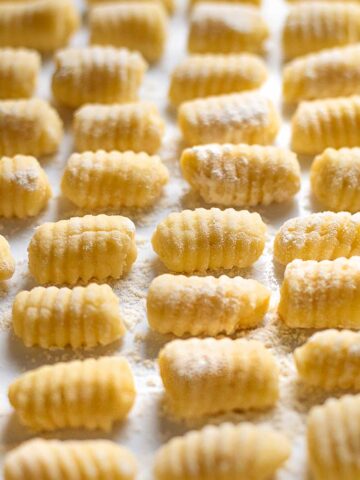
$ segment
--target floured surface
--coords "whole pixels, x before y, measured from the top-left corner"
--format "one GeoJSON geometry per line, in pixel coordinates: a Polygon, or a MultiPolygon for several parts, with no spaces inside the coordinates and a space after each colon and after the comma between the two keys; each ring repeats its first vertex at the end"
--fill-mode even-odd
{"type": "MultiPolygon", "coordinates": [[[[9,327],[9,311],[13,297],[21,290],[33,288],[35,283],[27,271],[27,245],[35,227],[46,221],[53,221],[87,213],[77,209],[60,195],[59,184],[66,161],[73,149],[73,141],[70,127],[71,113],[65,110],[60,112],[67,123],[67,133],[58,155],[43,160],[42,164],[50,177],[54,195],[47,210],[34,219],[18,221],[0,220],[0,233],[8,238],[17,261],[17,272],[12,280],[0,285],[0,429],[1,453],[30,437],[31,433],[19,425],[7,401],[7,386],[16,376],[25,371],[47,363],[105,354],[126,355],[134,369],[138,394],[136,404],[127,421],[108,435],[98,432],[55,432],[45,438],[110,438],[130,447],[140,460],[140,480],[151,480],[151,466],[154,453],[159,446],[173,436],[201,426],[204,422],[183,424],[163,414],[161,401],[163,392],[155,361],[159,350],[172,337],[155,334],[147,326],[145,307],[147,288],[154,277],[166,271],[152,250],[149,241],[156,224],[170,212],[205,206],[181,178],[178,162],[183,146],[174,120],[175,116],[168,107],[166,99],[169,73],[185,55],[186,23],[186,7],[178,8],[177,14],[171,19],[171,29],[166,54],[162,62],[147,73],[141,96],[145,100],[154,100],[167,120],[167,129],[161,155],[170,172],[171,178],[164,195],[153,209],[139,212],[124,209],[118,213],[129,216],[137,225],[138,258],[127,278],[112,283],[120,299],[122,313],[129,330],[122,343],[87,352],[66,350],[44,351],[35,348],[27,349],[14,336],[9,327]]],[[[304,436],[306,414],[312,405],[323,402],[326,396],[317,390],[306,388],[297,382],[292,355],[294,348],[305,341],[310,334],[291,330],[279,323],[274,312],[266,316],[263,327],[239,335],[264,342],[278,358],[281,374],[280,399],[275,409],[264,413],[232,414],[212,419],[206,423],[218,423],[224,420],[248,420],[271,425],[285,433],[293,443],[293,456],[277,476],[277,480],[295,480],[307,478],[304,436]]],[[[272,312],[277,302],[279,285],[283,276],[283,268],[272,261],[272,244],[275,232],[286,219],[320,210],[309,194],[308,174],[310,162],[307,158],[301,160],[303,176],[302,189],[293,202],[256,209],[269,226],[265,253],[253,267],[239,272],[233,271],[231,275],[239,274],[261,281],[273,291],[272,312]]],[[[264,0],[263,13],[269,23],[272,33],[267,61],[272,74],[262,91],[274,100],[280,109],[280,29],[286,9],[283,0],[264,0]]],[[[45,98],[49,98],[49,79],[53,68],[50,62],[46,60],[38,92],[45,98]]],[[[283,146],[289,146],[289,124],[285,119],[277,144],[283,146]]],[[[74,38],[73,45],[86,45],[87,33],[81,32],[74,38]]],[[[291,113],[283,109],[284,117],[291,113]]]]}

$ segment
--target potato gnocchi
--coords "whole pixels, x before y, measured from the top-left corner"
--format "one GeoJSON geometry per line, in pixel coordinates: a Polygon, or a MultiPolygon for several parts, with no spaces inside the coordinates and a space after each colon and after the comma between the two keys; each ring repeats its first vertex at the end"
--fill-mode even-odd
{"type": "Polygon", "coordinates": [[[274,142],[280,127],[280,120],[279,115],[273,103],[261,94],[257,92],[246,92],[209,97],[204,99],[197,99],[183,103],[179,108],[178,117],[178,123],[185,141],[190,145],[217,143],[242,143],[266,145],[274,142]]]}
{"type": "Polygon", "coordinates": [[[160,374],[165,388],[167,405],[172,414],[178,417],[185,418],[199,417],[237,410],[258,409],[262,410],[274,406],[278,398],[278,368],[274,358],[262,343],[255,341],[223,339],[219,340],[208,338],[203,339],[175,340],[167,344],[161,351],[159,355],[160,374]]]}
{"type": "Polygon", "coordinates": [[[295,259],[310,260],[332,260],[339,257],[350,257],[356,255],[360,255],[360,218],[358,214],[352,215],[347,212],[321,212],[302,217],[293,218],[285,222],[276,235],[274,242],[274,257],[280,263],[285,265],[295,259]]]}
{"type": "Polygon", "coordinates": [[[360,257],[340,258],[332,261],[326,260],[320,262],[296,260],[289,264],[286,269],[283,283],[280,292],[280,302],[278,308],[278,313],[285,324],[292,328],[337,328],[360,329],[360,317],[358,313],[360,308],[360,257]]]}
{"type": "Polygon", "coordinates": [[[218,278],[210,276],[202,277],[164,274],[154,279],[150,285],[147,297],[147,317],[151,328],[163,334],[172,333],[180,337],[186,335],[198,336],[200,335],[215,336],[222,333],[229,335],[233,334],[240,329],[257,327],[261,322],[269,307],[270,291],[257,281],[239,277],[231,278],[224,275],[218,278]]]}
{"type": "Polygon", "coordinates": [[[169,99],[172,105],[177,106],[186,101],[201,97],[224,94],[256,89],[266,81],[268,74],[266,65],[262,59],[252,54],[229,54],[228,55],[216,54],[191,55],[183,60],[174,70],[171,76],[169,92],[169,99]]]}
{"type": "Polygon", "coordinates": [[[131,1],[129,2],[95,6],[90,12],[89,22],[90,32],[90,43],[97,45],[112,45],[118,47],[125,47],[129,49],[138,51],[151,63],[159,60],[162,56],[164,52],[167,35],[167,14],[161,3],[140,1],[138,2],[131,1]]]}
{"type": "Polygon", "coordinates": [[[91,284],[86,287],[76,287],[72,290],[68,288],[47,287],[37,287],[29,291],[22,291],[16,295],[12,309],[12,323],[15,334],[20,337],[27,347],[38,346],[45,348],[57,347],[62,348],[69,345],[73,348],[86,347],[93,347],[97,345],[107,345],[123,336],[125,332],[125,327],[119,309],[119,299],[108,285],[91,284]]]}
{"type": "Polygon", "coordinates": [[[27,441],[7,454],[4,463],[4,480],[49,480],[49,471],[52,479],[59,478],[66,480],[100,480],[104,478],[110,478],[118,480],[135,480],[137,469],[137,462],[132,453],[127,449],[107,440],[69,441],[45,440],[40,438],[27,441]]]}
{"type": "Polygon", "coordinates": [[[137,100],[140,86],[147,66],[139,53],[117,48],[96,46],[84,48],[68,48],[57,52],[54,58],[55,64],[55,71],[52,78],[52,90],[54,98],[60,103],[69,107],[77,107],[87,103],[114,103],[129,102],[137,100]]]}
{"type": "Polygon", "coordinates": [[[291,447],[285,436],[271,429],[246,423],[235,425],[227,423],[218,426],[206,426],[202,430],[188,432],[182,437],[176,437],[160,448],[156,455],[154,470],[156,480],[209,480],[214,478],[224,480],[264,480],[271,477],[276,471],[290,456],[291,447]]]}
{"type": "Polygon", "coordinates": [[[192,211],[188,210],[171,214],[158,224],[152,238],[152,245],[154,250],[168,269],[177,272],[191,273],[197,271],[203,272],[207,270],[230,269],[234,267],[243,268],[250,266],[260,257],[264,249],[265,243],[266,227],[259,214],[246,211],[237,211],[233,209],[220,210],[216,208],[208,209],[199,208],[192,211]]]}
{"type": "Polygon", "coordinates": [[[96,359],[78,360],[41,367],[23,374],[10,385],[8,393],[10,403],[14,408],[22,424],[36,431],[51,431],[64,428],[84,428],[89,430],[98,429],[109,431],[114,423],[124,419],[128,414],[134,403],[136,394],[133,375],[127,360],[122,357],[103,357],[96,359]]]}
{"type": "Polygon", "coordinates": [[[191,53],[241,53],[245,52],[260,53],[264,52],[264,45],[269,36],[269,28],[262,16],[259,9],[250,5],[244,5],[232,3],[201,2],[196,4],[192,12],[190,20],[190,28],[188,38],[188,51],[191,53]]]}
{"type": "Polygon", "coordinates": [[[0,99],[18,99],[31,97],[36,89],[41,63],[41,56],[35,51],[22,48],[0,48],[0,99]]]}
{"type": "Polygon", "coordinates": [[[109,277],[114,278],[119,278],[128,273],[137,256],[137,252],[135,240],[135,227],[132,221],[126,217],[118,216],[99,215],[97,216],[87,215],[83,217],[76,217],[51,223],[45,223],[36,229],[28,248],[29,270],[39,284],[74,284],[79,281],[88,282],[93,278],[103,281],[109,277]]]}
{"type": "MultiPolygon", "coordinates": [[[[158,0],[165,8],[168,13],[170,14],[174,13],[175,9],[175,0],[158,0]]],[[[109,3],[108,0],[87,0],[87,2],[90,6],[91,7],[94,5],[100,5],[104,3],[109,3]]],[[[126,3],[133,2],[137,3],[141,1],[149,1],[151,2],[155,0],[114,0],[110,3],[118,3],[116,2],[122,3],[122,2],[126,3]]]]}
{"type": "Polygon", "coordinates": [[[0,157],[0,217],[11,218],[15,217],[20,218],[35,216],[46,206],[52,194],[50,184],[47,175],[38,162],[34,157],[21,155],[17,155],[14,157],[0,157]]]}
{"type": "Polygon", "coordinates": [[[184,150],[181,156],[181,167],[183,175],[194,191],[198,192],[206,203],[213,203],[228,206],[245,206],[268,205],[273,202],[284,202],[289,200],[300,190],[300,168],[296,155],[289,151],[278,147],[271,147],[225,144],[210,144],[202,146],[198,146],[184,150]]]}
{"type": "Polygon", "coordinates": [[[164,186],[168,181],[169,175],[168,171],[158,156],[151,156],[145,153],[128,152],[122,153],[115,151],[110,152],[100,151],[96,152],[86,152],[79,154],[75,153],[69,159],[62,178],[61,186],[63,194],[79,207],[88,209],[114,207],[146,207],[154,204],[161,194],[164,186]]]}
{"type": "Polygon", "coordinates": [[[314,1],[312,2],[295,4],[290,10],[285,21],[282,39],[284,57],[289,59],[325,49],[350,44],[356,43],[360,41],[360,7],[354,3],[349,3],[341,1],[335,2],[314,1]]]}
{"type": "Polygon", "coordinates": [[[10,249],[10,246],[6,239],[0,234],[0,281],[8,280],[12,277],[15,271],[15,262],[10,249]]]}
{"type": "Polygon", "coordinates": [[[360,379],[359,375],[360,367],[360,333],[349,331],[327,330],[315,334],[303,345],[294,351],[294,358],[300,379],[310,385],[318,386],[326,390],[343,389],[349,389],[360,390],[360,379]]]}
{"type": "Polygon", "coordinates": [[[155,153],[160,148],[165,127],[163,119],[161,118],[156,105],[150,102],[139,102],[120,105],[116,104],[110,105],[92,104],[94,105],[85,105],[75,112],[73,128],[74,132],[76,149],[81,152],[88,151],[94,151],[102,149],[107,151],[116,150],[123,151],[130,150],[136,152],[145,152],[151,154],[155,153]]]}
{"type": "Polygon", "coordinates": [[[356,480],[360,475],[360,445],[357,440],[360,435],[360,395],[346,395],[339,399],[328,399],[323,406],[314,406],[309,413],[307,425],[307,440],[310,469],[313,476],[314,480],[356,480]]]}
{"type": "Polygon", "coordinates": [[[0,3],[0,46],[11,47],[23,47],[32,48],[44,52],[49,52],[65,46],[78,28],[80,23],[80,16],[71,0],[35,0],[29,1],[0,3]]]}

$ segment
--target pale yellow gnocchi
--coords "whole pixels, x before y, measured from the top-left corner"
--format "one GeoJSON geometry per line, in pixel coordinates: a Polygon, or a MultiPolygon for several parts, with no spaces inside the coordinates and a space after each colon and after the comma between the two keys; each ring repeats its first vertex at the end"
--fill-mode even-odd
{"type": "Polygon", "coordinates": [[[0,48],[0,99],[18,99],[31,97],[36,89],[41,62],[41,57],[36,51],[23,48],[0,48]]]}
{"type": "Polygon", "coordinates": [[[152,237],[152,245],[154,250],[168,269],[177,272],[191,273],[197,271],[215,270],[247,267],[253,264],[262,254],[265,244],[266,226],[258,213],[251,213],[245,210],[239,211],[232,209],[221,210],[216,208],[208,209],[199,208],[194,210],[189,210],[173,213],[159,223],[152,237]]]}
{"type": "Polygon", "coordinates": [[[134,403],[136,394],[133,375],[129,364],[124,357],[102,357],[97,359],[78,360],[41,367],[23,374],[10,385],[8,392],[9,400],[22,424],[36,431],[49,431],[65,428],[84,428],[89,430],[100,429],[108,431],[116,421],[123,420],[128,414],[134,403]]]}
{"type": "Polygon", "coordinates": [[[227,338],[219,340],[211,338],[201,339],[175,340],[167,344],[160,352],[159,359],[160,374],[165,388],[167,409],[176,417],[187,418],[202,417],[235,410],[266,409],[274,406],[278,398],[278,367],[272,354],[260,342],[241,339],[233,340],[227,338]]]}
{"type": "Polygon", "coordinates": [[[15,271],[15,261],[12,255],[9,244],[5,238],[0,234],[0,281],[8,280],[12,277],[15,271]]]}
{"type": "Polygon", "coordinates": [[[223,333],[229,335],[234,334],[237,330],[256,327],[262,322],[263,318],[269,307],[270,291],[260,283],[254,280],[237,277],[233,278],[223,275],[217,278],[211,276],[203,277],[164,274],[156,278],[151,282],[147,297],[147,315],[149,324],[151,328],[163,334],[172,333],[179,337],[187,335],[196,336],[202,335],[213,336],[223,333]]]}

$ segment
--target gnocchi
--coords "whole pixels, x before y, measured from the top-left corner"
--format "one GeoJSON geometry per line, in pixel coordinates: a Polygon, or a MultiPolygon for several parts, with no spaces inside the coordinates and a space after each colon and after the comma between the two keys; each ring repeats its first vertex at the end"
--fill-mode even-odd
{"type": "Polygon", "coordinates": [[[341,389],[349,389],[360,390],[360,379],[358,373],[360,370],[360,333],[349,331],[325,330],[324,332],[320,332],[313,335],[306,344],[296,349],[294,355],[296,365],[300,378],[308,384],[318,386],[326,390],[341,389]]]}
{"type": "Polygon", "coordinates": [[[99,215],[97,216],[87,215],[83,217],[74,217],[67,220],[62,220],[53,223],[49,222],[42,225],[36,229],[28,248],[29,270],[39,284],[74,284],[80,280],[87,282],[94,278],[102,282],[109,277],[114,278],[119,278],[127,273],[136,259],[137,253],[135,238],[135,227],[132,221],[126,217],[118,216],[99,215]]]}
{"type": "Polygon", "coordinates": [[[154,279],[150,285],[147,297],[147,314],[150,327],[163,334],[172,333],[178,336],[190,335],[195,336],[203,335],[214,336],[223,333],[227,335],[233,334],[239,329],[256,327],[262,322],[263,318],[269,307],[270,295],[269,290],[257,281],[239,277],[231,278],[224,275],[218,278],[209,276],[201,277],[164,274],[154,279]]]}
{"type": "Polygon", "coordinates": [[[152,205],[162,193],[163,186],[168,182],[169,175],[167,169],[163,164],[158,156],[151,156],[145,153],[126,152],[122,153],[115,151],[110,152],[99,151],[95,152],[86,152],[79,154],[73,154],[69,159],[62,178],[61,188],[64,195],[74,203],[81,208],[132,207],[146,207],[152,205]]]}
{"type": "Polygon", "coordinates": [[[323,406],[314,406],[309,413],[307,425],[307,441],[310,469],[314,480],[356,480],[360,475],[360,445],[357,440],[360,435],[360,395],[346,395],[339,399],[328,399],[323,406]]]}
{"type": "Polygon", "coordinates": [[[360,148],[355,148],[351,149],[345,148],[337,150],[331,149],[327,149],[320,155],[316,157],[311,166],[311,188],[314,195],[326,208],[336,211],[348,211],[354,213],[360,211],[360,192],[358,186],[360,183],[360,148]]]}
{"type": "MultiPolygon", "coordinates": [[[[175,0],[159,0],[159,1],[165,8],[168,13],[171,14],[174,12],[175,8],[175,0]]],[[[87,0],[87,2],[90,6],[97,5],[104,3],[108,3],[108,0],[87,0]]],[[[128,2],[133,2],[137,3],[141,0],[114,0],[112,3],[121,2],[130,3],[128,2]]],[[[155,1],[153,0],[142,0],[143,1],[155,1]]]]}
{"type": "Polygon", "coordinates": [[[90,29],[90,43],[97,45],[112,45],[118,47],[125,47],[131,50],[139,51],[147,61],[152,62],[158,61],[162,56],[164,52],[167,35],[167,15],[165,10],[161,4],[156,2],[130,1],[130,2],[107,4],[96,6],[90,11],[89,23],[90,29]]]}
{"type": "Polygon", "coordinates": [[[296,260],[289,264],[286,269],[283,283],[280,292],[280,299],[278,310],[280,317],[287,326],[293,328],[337,328],[360,329],[360,318],[359,314],[360,306],[360,257],[340,258],[332,261],[326,260],[320,262],[296,260]]]}
{"type": "Polygon", "coordinates": [[[156,455],[154,470],[156,480],[209,480],[213,478],[224,480],[264,480],[271,477],[275,472],[289,457],[291,449],[288,441],[285,436],[271,429],[246,423],[235,425],[224,423],[219,426],[207,426],[199,431],[188,432],[182,437],[176,437],[160,448],[156,455]]]}
{"type": "Polygon", "coordinates": [[[199,208],[192,211],[188,210],[171,214],[159,223],[152,237],[152,245],[154,250],[168,269],[173,271],[190,273],[198,271],[238,268],[244,268],[253,264],[262,254],[265,244],[266,227],[259,214],[246,211],[237,211],[233,209],[222,210],[216,208],[208,209],[199,208]]]}
{"type": "Polygon", "coordinates": [[[292,137],[291,141],[293,150],[300,154],[311,155],[316,155],[322,153],[327,147],[337,148],[358,146],[360,142],[360,96],[353,96],[330,99],[316,100],[309,102],[302,102],[296,111],[292,121],[292,137]]]}
{"type": "Polygon", "coordinates": [[[217,143],[242,143],[266,145],[272,143],[276,138],[280,125],[280,119],[273,103],[257,92],[247,92],[208,97],[204,99],[197,99],[183,103],[179,108],[178,117],[178,123],[185,141],[190,145],[217,143]]]}
{"type": "Polygon", "coordinates": [[[123,151],[130,150],[136,152],[145,152],[153,155],[160,148],[165,126],[164,122],[160,116],[157,108],[154,103],[146,102],[138,102],[121,105],[119,104],[108,105],[94,104],[85,105],[75,112],[73,129],[74,127],[74,132],[76,149],[81,152],[88,151],[95,151],[101,149],[108,151],[115,150],[123,151]]]}
{"type": "Polygon", "coordinates": [[[102,357],[98,359],[91,358],[83,361],[78,360],[41,367],[23,374],[10,385],[8,393],[10,403],[14,408],[22,424],[36,431],[51,431],[64,428],[84,428],[89,430],[98,429],[109,431],[114,423],[124,419],[128,414],[134,403],[136,394],[133,375],[127,360],[122,357],[102,357]]]}
{"type": "Polygon", "coordinates": [[[0,234],[0,281],[8,280],[12,277],[15,271],[15,262],[10,249],[10,246],[6,239],[0,234]]]}
{"type": "Polygon", "coordinates": [[[135,480],[137,469],[137,462],[132,453],[127,449],[107,440],[69,441],[45,440],[40,438],[27,441],[6,455],[4,466],[4,480],[49,480],[49,471],[52,479],[59,478],[63,480],[100,480],[104,478],[110,478],[118,480],[135,480]]]}
{"type": "Polygon", "coordinates": [[[62,139],[63,133],[63,124],[58,114],[46,101],[39,99],[31,99],[27,100],[6,100],[0,101],[0,155],[6,155],[10,156],[19,154],[39,156],[52,154],[56,152],[62,139]]]}
{"type": "Polygon", "coordinates": [[[225,144],[210,144],[202,146],[198,146],[184,150],[181,156],[181,167],[183,175],[194,191],[198,192],[206,203],[213,203],[228,206],[245,206],[268,205],[273,202],[284,202],[289,200],[300,190],[300,168],[296,155],[289,151],[281,148],[257,146],[225,144]]]}
{"type": "Polygon", "coordinates": [[[55,71],[52,78],[52,89],[54,98],[60,103],[69,107],[77,107],[86,103],[114,103],[128,102],[137,100],[139,90],[146,68],[146,64],[140,54],[123,49],[119,49],[111,47],[98,47],[68,48],[57,52],[55,56],[55,71]]]}
{"type": "Polygon", "coordinates": [[[171,77],[169,92],[169,99],[172,105],[177,106],[186,101],[197,98],[256,89],[262,85],[266,80],[268,75],[266,66],[263,60],[252,54],[215,54],[191,55],[182,61],[174,70],[171,77]]]}
{"type": "Polygon", "coordinates": [[[263,410],[274,406],[278,398],[278,369],[274,357],[260,342],[241,339],[233,340],[227,338],[219,340],[209,338],[203,339],[175,340],[167,344],[161,351],[159,355],[160,374],[166,391],[167,408],[177,417],[186,418],[200,417],[236,410],[258,409],[263,410]]]}
{"type": "Polygon", "coordinates": [[[280,263],[285,265],[295,259],[310,260],[332,260],[339,257],[350,257],[356,255],[360,255],[360,223],[358,214],[352,215],[347,212],[322,212],[311,214],[305,217],[299,217],[288,220],[280,229],[276,235],[274,242],[274,257],[280,263]]]}
{"type": "Polygon", "coordinates": [[[41,64],[41,59],[39,54],[35,51],[22,48],[0,48],[0,99],[18,99],[31,97],[33,94],[37,85],[38,77],[41,64]]]}
{"type": "Polygon", "coordinates": [[[107,345],[123,336],[125,332],[125,328],[119,309],[119,299],[108,285],[91,284],[86,287],[77,287],[73,289],[52,287],[47,288],[37,287],[29,291],[22,291],[16,295],[12,309],[12,323],[15,334],[22,339],[26,347],[39,346],[45,348],[59,347],[63,348],[69,344],[72,348],[87,347],[93,347],[97,345],[107,345]]]}
{"type": "Polygon", "coordinates": [[[260,53],[264,52],[264,44],[269,36],[269,29],[258,8],[250,5],[243,5],[235,3],[198,2],[193,9],[190,20],[190,28],[188,38],[188,51],[191,53],[241,53],[245,52],[260,53]]]}

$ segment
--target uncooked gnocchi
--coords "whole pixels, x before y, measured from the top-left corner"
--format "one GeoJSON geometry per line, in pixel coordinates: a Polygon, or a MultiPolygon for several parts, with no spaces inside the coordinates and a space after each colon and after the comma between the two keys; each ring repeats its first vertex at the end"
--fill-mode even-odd
{"type": "MultiPolygon", "coordinates": [[[[173,13],[175,9],[175,0],[159,0],[159,1],[165,8],[169,14],[173,13]]],[[[99,5],[103,3],[109,3],[108,0],[87,0],[87,3],[91,6],[95,5],[99,5]]],[[[114,0],[110,3],[118,3],[116,2],[123,3],[130,3],[134,2],[137,3],[140,1],[149,1],[151,2],[155,0],[114,0]]]]}
{"type": "Polygon", "coordinates": [[[64,195],[79,207],[88,209],[109,207],[118,208],[123,206],[130,207],[146,207],[152,205],[162,193],[163,187],[167,182],[169,177],[168,171],[158,156],[151,156],[145,153],[128,152],[122,153],[115,151],[109,152],[101,151],[95,152],[86,152],[79,154],[75,153],[69,159],[63,175],[61,186],[64,195]]]}
{"type": "Polygon", "coordinates": [[[174,106],[178,106],[183,102],[197,98],[256,89],[262,85],[266,80],[268,75],[266,65],[262,59],[254,55],[245,53],[243,54],[227,54],[229,55],[215,54],[191,55],[183,60],[174,70],[171,77],[169,92],[169,100],[174,106]]]}
{"type": "Polygon", "coordinates": [[[358,373],[360,370],[360,333],[350,331],[327,330],[315,334],[303,345],[295,350],[294,355],[296,365],[300,379],[308,384],[321,387],[326,390],[341,389],[347,389],[360,390],[360,378],[358,373]]]}
{"type": "Polygon", "coordinates": [[[52,78],[52,89],[54,97],[58,102],[69,107],[77,107],[86,103],[104,103],[108,104],[135,101],[138,97],[138,93],[146,68],[146,64],[139,53],[117,48],[95,46],[97,47],[69,48],[58,51],[54,57],[55,65],[55,71],[52,78]]]}
{"type": "Polygon", "coordinates": [[[32,99],[28,100],[6,100],[0,101],[0,155],[6,155],[10,156],[19,154],[39,156],[52,154],[57,151],[63,135],[63,127],[62,122],[58,114],[46,101],[39,99],[32,99]]]}
{"type": "Polygon", "coordinates": [[[127,360],[122,357],[103,357],[96,359],[78,360],[41,367],[23,374],[10,385],[8,393],[10,403],[14,408],[22,424],[36,431],[49,431],[65,428],[84,428],[89,430],[100,429],[108,431],[116,421],[123,420],[128,414],[134,403],[136,394],[133,375],[127,360]]]}
{"type": "Polygon", "coordinates": [[[105,105],[98,104],[86,105],[77,110],[74,117],[74,132],[76,149],[81,152],[88,151],[94,151],[102,149],[108,151],[115,150],[154,153],[160,148],[165,126],[164,122],[160,116],[156,105],[150,102],[137,102],[137,103],[105,105]]]}
{"type": "Polygon", "coordinates": [[[274,242],[274,257],[280,263],[285,265],[295,259],[310,260],[332,260],[339,257],[350,257],[356,255],[360,255],[360,215],[357,214],[353,215],[347,212],[321,212],[302,217],[293,218],[285,222],[276,235],[274,242]]]}
{"type": "Polygon", "coordinates": [[[4,480],[47,480],[51,479],[74,480],[100,480],[106,478],[117,480],[135,480],[137,469],[137,461],[131,452],[125,448],[107,440],[69,441],[45,440],[40,438],[27,441],[7,454],[4,463],[4,480]]]}
{"type": "Polygon", "coordinates": [[[269,29],[258,8],[250,5],[243,5],[236,3],[231,3],[201,2],[194,7],[191,15],[188,42],[188,51],[191,53],[241,53],[245,52],[260,53],[264,52],[264,45],[269,36],[269,29]]]}
{"type": "Polygon", "coordinates": [[[53,223],[49,222],[42,225],[36,229],[28,248],[29,270],[39,284],[74,284],[79,281],[88,282],[93,278],[103,281],[109,277],[114,278],[119,278],[128,272],[136,258],[137,252],[135,241],[135,227],[132,221],[126,217],[118,216],[99,215],[97,216],[87,215],[83,217],[74,217],[67,220],[62,220],[53,223]]]}
{"type": "Polygon", "coordinates": [[[253,264],[262,254],[265,244],[266,226],[258,213],[251,213],[245,210],[239,211],[232,209],[221,210],[216,208],[208,209],[199,208],[192,211],[188,210],[171,214],[159,223],[152,237],[152,245],[154,250],[168,269],[173,271],[190,273],[198,271],[238,268],[244,268],[253,264]]]}
{"type": "Polygon", "coordinates": [[[118,47],[125,47],[131,50],[139,51],[145,58],[148,62],[154,62],[160,59],[164,52],[167,35],[167,15],[165,10],[161,3],[140,1],[138,2],[112,3],[112,4],[96,6],[90,11],[89,23],[90,31],[90,43],[97,45],[112,45],[118,47]]]}
{"type": "Polygon", "coordinates": [[[295,260],[288,265],[286,269],[283,283],[280,292],[280,300],[278,308],[278,313],[285,324],[292,328],[337,328],[360,329],[360,318],[359,314],[360,306],[360,257],[352,257],[348,259],[340,258],[332,261],[326,260],[320,262],[295,260]]]}
{"type": "Polygon", "coordinates": [[[11,252],[9,244],[5,238],[0,234],[0,281],[7,280],[13,276],[15,269],[15,262],[11,252]]]}
{"type": "Polygon", "coordinates": [[[328,399],[323,406],[316,406],[311,409],[308,417],[307,426],[307,441],[309,461],[311,473],[314,480],[357,480],[360,476],[360,444],[358,440],[360,436],[360,395],[346,395],[339,399],[328,399]]]}
{"type": "Polygon", "coordinates": [[[272,354],[260,342],[241,339],[233,340],[227,338],[219,340],[209,338],[205,339],[176,340],[169,343],[162,349],[159,355],[160,374],[166,391],[167,408],[177,417],[186,418],[198,417],[236,410],[258,409],[263,410],[274,406],[278,398],[278,368],[272,354]]]}
{"type": "Polygon", "coordinates": [[[0,99],[18,99],[31,97],[33,94],[37,85],[38,77],[41,64],[41,56],[35,51],[22,48],[0,48],[0,99]]]}
{"type": "Polygon", "coordinates": [[[295,154],[282,148],[257,146],[227,144],[210,144],[202,146],[198,146],[184,150],[181,157],[181,167],[184,178],[188,181],[194,191],[198,192],[206,203],[213,203],[226,206],[245,206],[268,205],[273,202],[284,202],[289,200],[300,190],[300,167],[295,154]]]}
{"type": "Polygon", "coordinates": [[[280,127],[280,120],[279,115],[273,103],[261,94],[256,92],[247,92],[215,96],[202,99],[197,99],[183,103],[179,108],[178,123],[185,141],[190,145],[217,143],[243,143],[264,145],[273,143],[280,127]]]}
{"type": "Polygon", "coordinates": [[[175,437],[157,451],[154,470],[156,480],[209,480],[213,479],[230,480],[264,480],[273,476],[278,468],[290,457],[291,447],[286,437],[272,429],[247,423],[236,425],[226,423],[219,426],[207,426],[201,430],[188,432],[182,437],[175,437]]]}
{"type": "Polygon", "coordinates": [[[119,299],[108,285],[91,284],[86,287],[76,287],[72,290],[68,288],[45,287],[37,287],[29,291],[22,291],[16,295],[12,309],[12,323],[15,334],[20,337],[26,346],[30,347],[38,345],[44,348],[58,347],[63,348],[68,345],[74,348],[83,347],[91,347],[110,344],[124,335],[125,329],[119,308],[119,299]]]}
{"type": "Polygon", "coordinates": [[[223,333],[230,335],[240,329],[257,327],[261,322],[269,307],[270,295],[269,290],[257,281],[239,277],[231,278],[224,275],[218,278],[210,276],[202,277],[164,274],[154,279],[150,285],[147,298],[147,313],[149,324],[154,330],[164,334],[172,333],[178,336],[190,335],[195,336],[203,335],[214,336],[223,333]]]}

